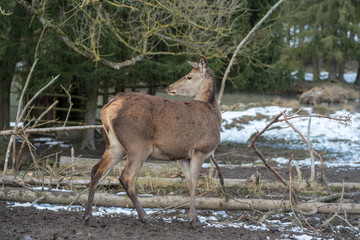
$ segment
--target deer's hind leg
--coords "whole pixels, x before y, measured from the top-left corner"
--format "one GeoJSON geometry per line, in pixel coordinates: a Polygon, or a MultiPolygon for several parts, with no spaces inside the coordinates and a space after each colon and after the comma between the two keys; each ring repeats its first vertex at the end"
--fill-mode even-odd
{"type": "Polygon", "coordinates": [[[143,164],[150,154],[151,151],[142,149],[142,151],[135,151],[128,153],[127,152],[127,157],[126,164],[122,173],[119,179],[120,182],[124,188],[128,196],[131,200],[135,207],[137,211],[139,218],[142,222],[146,222],[147,218],[146,212],[145,212],[136,195],[135,188],[135,179],[143,164]]]}
{"type": "Polygon", "coordinates": [[[190,195],[190,206],[189,213],[190,225],[192,228],[197,227],[200,223],[200,222],[197,216],[195,204],[196,194],[196,190],[198,182],[201,167],[206,157],[207,156],[199,151],[197,153],[195,150],[190,161],[183,160],[183,169],[186,180],[190,195]]]}
{"type": "Polygon", "coordinates": [[[125,156],[123,149],[119,148],[109,148],[107,147],[100,161],[92,168],[91,177],[91,181],[89,185],[88,194],[88,201],[86,206],[85,215],[86,225],[89,225],[90,223],[91,218],[93,201],[95,193],[95,190],[100,180],[107,175],[110,170],[125,156]]]}

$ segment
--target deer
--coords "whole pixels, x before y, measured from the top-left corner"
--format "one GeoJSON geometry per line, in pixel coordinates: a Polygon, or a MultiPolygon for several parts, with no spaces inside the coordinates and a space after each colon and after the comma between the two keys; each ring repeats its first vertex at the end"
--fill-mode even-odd
{"type": "Polygon", "coordinates": [[[201,224],[197,216],[195,204],[196,192],[200,171],[204,161],[213,154],[220,141],[221,115],[215,95],[216,87],[214,74],[208,67],[208,63],[204,56],[200,56],[197,62],[188,62],[193,68],[189,73],[168,87],[165,91],[170,95],[175,95],[193,97],[193,100],[173,100],[141,93],[128,92],[118,94],[103,107],[101,113],[101,120],[104,127],[106,142],[106,148],[100,161],[92,168],[91,179],[88,190],[88,200],[85,211],[86,225],[90,224],[95,189],[101,179],[126,155],[126,162],[119,180],[136,209],[140,221],[147,222],[148,218],[135,193],[135,179],[144,162],[150,155],[156,159],[170,161],[181,160],[186,183],[190,193],[189,212],[190,227],[194,228],[201,224]]]}

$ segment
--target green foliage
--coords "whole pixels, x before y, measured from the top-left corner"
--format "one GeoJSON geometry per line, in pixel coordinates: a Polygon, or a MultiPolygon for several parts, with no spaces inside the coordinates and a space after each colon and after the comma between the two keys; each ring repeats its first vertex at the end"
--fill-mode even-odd
{"type": "Polygon", "coordinates": [[[355,39],[355,35],[359,36],[360,25],[359,27],[360,16],[358,0],[326,0],[322,1],[318,0],[303,0],[301,1],[292,1],[287,4],[287,11],[293,13],[287,22],[287,29],[288,33],[287,42],[288,48],[285,59],[293,59],[299,66],[304,66],[312,64],[314,74],[317,74],[321,68],[325,68],[333,76],[340,75],[340,69],[343,69],[346,61],[354,59],[359,59],[359,44],[355,39]]]}
{"type": "MultiPolygon", "coordinates": [[[[201,52],[208,58],[210,67],[214,70],[219,84],[234,48],[277,1],[273,0],[247,1],[247,11],[237,5],[238,9],[231,14],[234,20],[221,35],[218,31],[212,31],[209,37],[217,38],[216,43],[221,44],[220,48],[203,48],[207,43],[180,44],[185,38],[184,33],[188,33],[195,23],[186,22],[186,16],[177,11],[182,8],[174,5],[174,12],[168,12],[140,4],[136,5],[137,9],[130,10],[126,7],[118,8],[101,2],[85,3],[78,1],[63,1],[61,6],[53,1],[47,1],[43,16],[53,20],[54,25],[58,24],[61,29],[74,40],[74,44],[83,44],[90,48],[95,41],[94,51],[108,54],[101,55],[112,61],[129,59],[141,53],[142,44],[150,43],[147,53],[161,53],[146,55],[143,60],[130,67],[115,70],[80,54],[69,48],[52,28],[46,28],[38,50],[40,60],[33,76],[30,92],[35,92],[47,82],[53,75],[62,74],[58,82],[67,87],[72,84],[72,90],[85,95],[88,89],[98,89],[119,84],[130,86],[145,85],[163,87],[183,76],[191,67],[187,65],[188,60],[195,61],[201,52]],[[160,39],[158,32],[169,37],[172,31],[179,42],[172,42],[168,39],[160,39]],[[136,11],[149,14],[159,13],[153,22],[148,16],[135,16],[136,11]],[[98,13],[103,10],[113,17],[110,22],[105,19],[97,21],[96,18],[107,16],[98,13]],[[115,23],[122,32],[112,32],[109,23],[115,23]],[[141,35],[145,33],[147,28],[152,35],[145,40],[141,35]],[[175,19],[183,21],[180,25],[170,22],[175,19]],[[120,42],[117,33],[124,37],[124,42],[120,42]],[[180,53],[184,55],[171,55],[162,53],[180,53]],[[165,30],[158,28],[162,23],[165,30]],[[165,29],[165,23],[172,25],[165,29]],[[145,7],[141,11],[138,7],[145,7]],[[141,21],[146,26],[141,26],[141,21]],[[162,19],[166,15],[168,19],[162,19]],[[203,47],[195,47],[199,44],[203,47]]],[[[353,40],[355,35],[360,36],[359,21],[360,6],[354,0],[303,1],[288,1],[276,11],[240,52],[236,62],[230,73],[226,91],[281,91],[289,88],[295,83],[290,73],[295,70],[299,70],[298,76],[304,75],[304,66],[323,60],[326,65],[334,59],[338,62],[343,62],[350,58],[359,60],[359,46],[353,40]]],[[[0,34],[0,61],[8,58],[9,53],[5,53],[5,49],[16,49],[17,62],[23,61],[24,75],[32,63],[36,44],[43,27],[36,19],[26,14],[25,9],[11,1],[5,1],[1,6],[7,9],[14,9],[13,14],[9,16],[0,16],[2,22],[0,34]],[[13,29],[17,29],[14,33],[9,33],[13,29]],[[21,42],[13,41],[21,38],[21,42]]],[[[197,19],[199,26],[208,26],[204,23],[211,20],[216,16],[204,14],[197,19]]],[[[195,28],[189,38],[201,39],[195,33],[202,34],[201,30],[195,28]]],[[[61,92],[59,85],[54,85],[52,91],[61,92]]],[[[192,16],[193,12],[185,11],[192,16]]]]}
{"type": "MultiPolygon", "coordinates": [[[[234,67],[235,69],[230,73],[229,78],[232,84],[228,86],[228,91],[241,90],[241,91],[264,92],[285,90],[292,86],[292,80],[290,76],[291,66],[288,65],[281,61],[285,47],[284,42],[284,28],[280,12],[276,11],[273,15],[251,39],[244,49],[240,50],[240,57],[238,57],[238,64],[234,67]]],[[[270,1],[249,1],[248,4],[249,11],[243,17],[243,22],[238,27],[239,34],[241,34],[243,38],[251,29],[268,11],[270,6],[274,5],[277,1],[268,0],[270,1]]]]}

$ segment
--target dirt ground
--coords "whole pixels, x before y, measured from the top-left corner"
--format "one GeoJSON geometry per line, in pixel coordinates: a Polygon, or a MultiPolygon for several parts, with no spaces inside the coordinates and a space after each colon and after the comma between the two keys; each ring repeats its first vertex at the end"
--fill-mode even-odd
{"type": "MultiPolygon", "coordinates": [[[[253,230],[246,227],[207,227],[203,226],[195,229],[190,229],[188,221],[176,220],[168,223],[161,219],[152,219],[146,224],[141,223],[138,219],[132,216],[121,215],[100,217],[95,217],[91,226],[85,227],[83,219],[83,212],[79,212],[39,210],[33,207],[12,207],[4,201],[0,201],[0,239],[128,239],[359,239],[358,235],[350,230],[334,231],[336,227],[322,231],[305,229],[303,233],[295,232],[291,230],[292,225],[280,230],[276,227],[271,227],[266,230],[253,230]],[[300,238],[304,232],[308,238],[300,238]]],[[[216,158],[220,164],[234,164],[249,163],[258,159],[251,149],[244,145],[234,144],[221,144],[216,151],[216,158]]],[[[248,178],[257,171],[261,174],[261,179],[275,180],[274,174],[261,165],[257,167],[233,168],[223,168],[224,178],[248,178]]],[[[360,182],[359,169],[349,168],[330,168],[325,170],[325,175],[328,182],[360,182]]],[[[100,139],[97,143],[98,151],[80,151],[76,142],[72,142],[76,150],[76,156],[101,158],[104,147],[103,143],[100,139]]],[[[256,213],[239,212],[227,212],[233,221],[237,219],[246,223],[256,224],[251,216],[256,213]]],[[[284,156],[290,156],[292,152],[288,150],[274,151],[273,149],[261,148],[265,156],[276,157],[280,154],[284,156]]],[[[318,226],[331,216],[317,215],[309,220],[315,222],[313,226],[318,226]]],[[[276,166],[276,170],[287,180],[288,170],[282,166],[276,166]]],[[[352,223],[359,221],[360,216],[349,216],[352,223]]],[[[304,178],[308,177],[308,169],[302,168],[304,178]]],[[[201,210],[198,215],[207,215],[207,211],[201,210]]],[[[70,152],[68,148],[62,153],[67,156],[70,152]]],[[[38,149],[44,154],[48,154],[46,149],[38,149]]],[[[337,225],[346,225],[338,221],[337,225]]],[[[301,151],[296,154],[306,154],[301,151]]],[[[181,214],[175,211],[174,215],[181,214]]],[[[203,173],[208,171],[204,168],[203,173]]]]}
{"type": "MultiPolygon", "coordinates": [[[[99,239],[103,240],[112,239],[250,239],[355,239],[359,239],[352,231],[348,231],[345,227],[341,233],[335,233],[331,230],[326,230],[314,232],[306,229],[301,233],[292,231],[293,225],[288,226],[288,230],[280,230],[275,227],[271,227],[265,230],[253,230],[246,227],[235,228],[231,227],[220,228],[216,227],[201,227],[194,229],[189,228],[189,223],[185,221],[173,220],[170,224],[160,219],[152,219],[146,224],[142,223],[134,217],[121,215],[112,217],[107,216],[94,218],[91,226],[87,227],[84,223],[82,212],[77,212],[61,211],[55,212],[48,210],[38,210],[32,207],[10,207],[4,202],[0,200],[0,228],[1,232],[0,239],[59,239],[99,239]]],[[[326,218],[326,216],[318,216],[313,220],[322,223],[326,218]]],[[[238,221],[248,222],[254,224],[248,218],[244,218],[238,221]]],[[[206,214],[205,211],[200,211],[200,215],[206,214]]],[[[247,214],[245,213],[232,213],[235,214],[247,214]]]]}
{"type": "Polygon", "coordinates": [[[225,228],[206,228],[190,229],[188,223],[176,221],[171,223],[167,223],[161,220],[153,220],[147,224],[140,223],[135,217],[122,216],[114,218],[110,217],[95,218],[91,227],[84,226],[84,222],[81,215],[78,213],[64,211],[54,212],[47,210],[37,210],[33,208],[20,208],[22,207],[10,208],[6,207],[4,202],[0,202],[0,222],[1,234],[0,239],[264,239],[269,234],[266,232],[250,232],[245,229],[225,228]]]}

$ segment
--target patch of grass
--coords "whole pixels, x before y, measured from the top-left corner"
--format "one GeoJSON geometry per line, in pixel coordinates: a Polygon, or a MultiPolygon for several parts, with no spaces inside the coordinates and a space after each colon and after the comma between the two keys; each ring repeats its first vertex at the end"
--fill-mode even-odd
{"type": "MultiPolygon", "coordinates": [[[[297,113],[299,114],[297,115],[309,115],[311,114],[307,111],[303,109],[297,113]]],[[[295,112],[297,109],[294,109],[295,112]]]]}
{"type": "Polygon", "coordinates": [[[260,113],[256,113],[256,114],[255,118],[252,119],[260,120],[265,119],[269,120],[272,119],[268,116],[264,115],[260,113]]]}
{"type": "Polygon", "coordinates": [[[335,112],[328,107],[323,105],[315,105],[313,108],[313,112],[317,114],[325,115],[329,115],[334,113],[335,112]]]}
{"type": "Polygon", "coordinates": [[[299,101],[297,100],[291,100],[285,99],[278,97],[274,99],[273,99],[271,103],[271,105],[279,106],[282,107],[286,107],[290,108],[299,109],[301,106],[299,101]]]}

